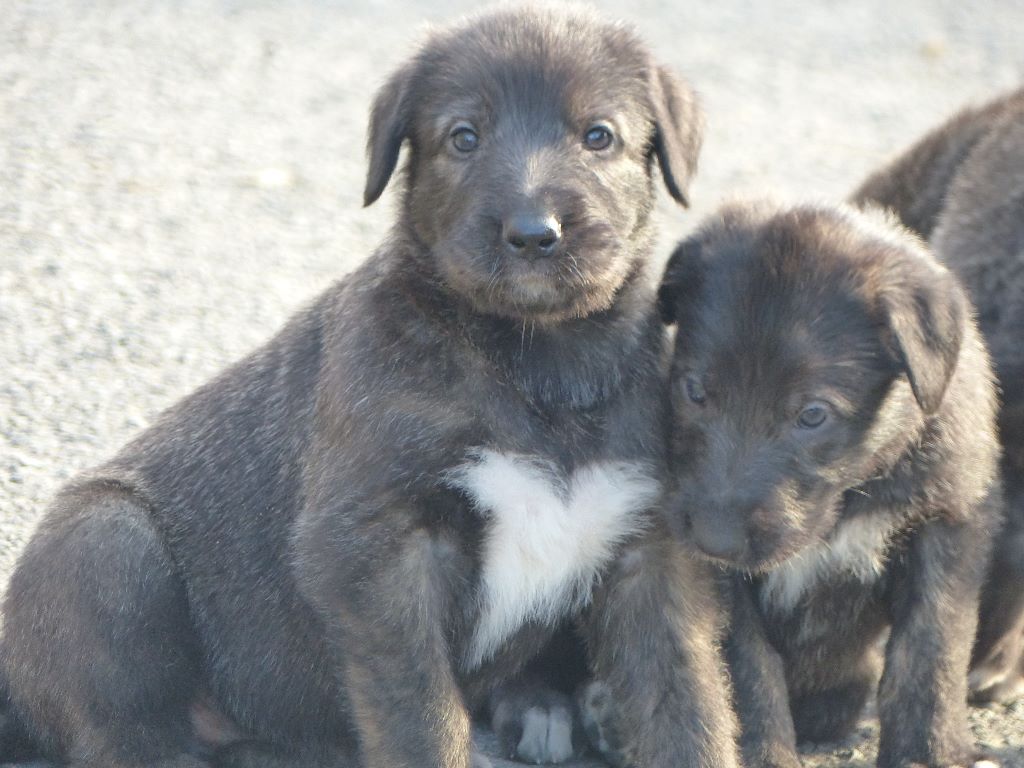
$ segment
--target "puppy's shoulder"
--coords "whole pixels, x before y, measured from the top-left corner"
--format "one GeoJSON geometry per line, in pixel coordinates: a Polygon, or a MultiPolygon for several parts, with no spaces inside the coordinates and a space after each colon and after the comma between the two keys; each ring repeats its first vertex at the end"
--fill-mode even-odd
{"type": "Polygon", "coordinates": [[[900,155],[865,179],[850,199],[856,205],[874,203],[894,210],[905,225],[927,239],[931,237],[946,205],[950,187],[978,146],[984,142],[998,123],[1014,113],[1019,117],[1024,106],[1024,88],[986,104],[965,108],[927,134],[900,155]]]}
{"type": "Polygon", "coordinates": [[[1024,280],[1024,269],[1021,265],[1024,254],[1024,110],[1024,91],[1020,99],[993,124],[987,137],[979,143],[950,187],[945,208],[931,240],[937,256],[960,274],[983,310],[997,302],[1003,305],[1024,301],[1020,287],[1024,280]]]}

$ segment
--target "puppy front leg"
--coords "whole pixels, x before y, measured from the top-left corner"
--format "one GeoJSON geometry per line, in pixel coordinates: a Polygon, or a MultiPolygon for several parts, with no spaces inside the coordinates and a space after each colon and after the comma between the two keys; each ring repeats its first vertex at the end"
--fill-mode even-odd
{"type": "Polygon", "coordinates": [[[793,719],[791,714],[783,659],[767,638],[762,620],[749,585],[738,575],[723,577],[723,590],[727,591],[730,605],[730,625],[725,646],[726,656],[731,674],[735,701],[741,732],[740,740],[744,764],[748,768],[796,768],[800,765],[793,719]]]}
{"type": "Polygon", "coordinates": [[[884,767],[917,764],[935,767],[971,764],[974,751],[967,728],[967,668],[976,626],[979,595],[987,558],[989,532],[977,523],[935,520],[923,526],[912,538],[903,568],[895,574],[892,589],[892,628],[886,651],[885,668],[879,689],[878,702],[881,731],[878,765],[884,767]]]}
{"type": "Polygon", "coordinates": [[[653,531],[626,551],[597,591],[593,605],[585,619],[585,630],[596,676],[609,687],[622,721],[622,732],[630,737],[635,764],[648,768],[690,766],[694,768],[731,768],[739,764],[736,745],[737,725],[732,711],[729,684],[718,646],[719,612],[706,566],[686,556],[680,544],[662,533],[653,531]]]}
{"type": "Polygon", "coordinates": [[[471,763],[470,720],[455,681],[445,629],[450,617],[453,563],[446,558],[451,549],[391,507],[363,517],[348,510],[306,522],[296,539],[299,576],[305,593],[324,619],[350,706],[366,768],[462,768],[480,764],[475,757],[471,763]]]}

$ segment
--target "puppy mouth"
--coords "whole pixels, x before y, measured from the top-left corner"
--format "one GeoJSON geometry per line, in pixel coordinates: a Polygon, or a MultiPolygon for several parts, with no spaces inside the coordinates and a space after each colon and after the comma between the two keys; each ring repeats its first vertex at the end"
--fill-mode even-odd
{"type": "Polygon", "coordinates": [[[764,576],[799,556],[807,547],[803,546],[792,548],[786,547],[764,556],[732,558],[724,557],[709,553],[700,548],[697,544],[693,542],[692,549],[697,558],[713,564],[720,568],[740,573],[752,577],[764,576]]]}
{"type": "Polygon", "coordinates": [[[694,531],[691,514],[681,513],[675,518],[680,521],[675,527],[678,537],[688,544],[693,553],[697,558],[714,564],[719,567],[753,576],[761,576],[783,565],[788,561],[798,556],[814,543],[814,537],[802,532],[793,530],[768,535],[779,543],[768,549],[758,545],[751,537],[746,537],[740,546],[736,546],[733,552],[717,552],[701,541],[694,531]]]}
{"type": "Polygon", "coordinates": [[[711,553],[702,548],[696,541],[690,541],[692,551],[697,558],[713,564],[719,567],[753,576],[762,575],[781,565],[797,554],[799,550],[786,552],[757,558],[747,556],[731,557],[711,553]]]}
{"type": "Polygon", "coordinates": [[[791,560],[799,556],[805,547],[788,548],[788,547],[765,556],[752,560],[747,560],[731,564],[732,568],[752,576],[762,576],[782,566],[791,560]]]}
{"type": "Polygon", "coordinates": [[[564,266],[560,263],[562,256],[544,259],[531,260],[519,259],[508,259],[507,264],[510,277],[527,285],[537,285],[557,283],[564,280],[565,274],[564,266]]]}
{"type": "Polygon", "coordinates": [[[449,253],[457,265],[453,272],[444,266],[452,285],[481,311],[521,319],[556,322],[567,318],[584,316],[605,308],[610,304],[632,267],[624,246],[604,227],[594,226],[569,234],[558,252],[546,257],[524,258],[508,252],[500,242],[492,242],[482,249],[450,244],[435,246],[435,253],[449,253]]]}

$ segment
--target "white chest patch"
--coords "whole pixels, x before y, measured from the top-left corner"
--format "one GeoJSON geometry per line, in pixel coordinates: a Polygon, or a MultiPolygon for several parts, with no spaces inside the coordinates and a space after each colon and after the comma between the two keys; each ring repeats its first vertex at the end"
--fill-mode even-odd
{"type": "Polygon", "coordinates": [[[851,576],[866,584],[875,581],[884,571],[888,544],[899,528],[892,519],[884,515],[865,515],[843,522],[834,530],[830,538],[799,553],[771,571],[765,579],[761,591],[761,602],[765,609],[783,613],[792,611],[804,595],[817,583],[831,576],[851,576]]]}
{"type": "Polygon", "coordinates": [[[470,670],[477,667],[528,620],[551,622],[567,612],[588,604],[595,578],[614,553],[616,546],[643,528],[647,512],[661,490],[643,464],[626,462],[599,462],[579,468],[568,477],[547,459],[480,449],[472,459],[451,472],[451,483],[465,492],[488,521],[483,547],[479,618],[463,664],[470,670]]]}

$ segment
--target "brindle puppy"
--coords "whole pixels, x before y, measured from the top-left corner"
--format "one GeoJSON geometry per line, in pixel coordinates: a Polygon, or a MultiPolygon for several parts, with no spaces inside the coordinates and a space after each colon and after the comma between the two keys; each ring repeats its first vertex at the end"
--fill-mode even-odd
{"type": "Polygon", "coordinates": [[[1002,391],[999,431],[1004,450],[1002,472],[1007,497],[1006,526],[997,543],[992,569],[985,588],[970,680],[972,696],[979,701],[1006,701],[1024,693],[1024,99],[1024,89],[978,108],[964,110],[921,140],[893,162],[867,179],[853,196],[854,202],[880,204],[894,209],[906,224],[928,239],[937,257],[960,277],[978,309],[978,321],[991,353],[1002,391]]]}
{"type": "Polygon", "coordinates": [[[664,466],[663,333],[645,268],[651,247],[656,166],[675,199],[682,201],[700,145],[700,117],[689,87],[656,64],[630,30],[576,13],[501,11],[435,34],[377,95],[370,122],[367,205],[383,192],[407,143],[406,185],[397,226],[371,260],[292,319],[274,339],[172,408],[111,460],[62,489],[19,562],[4,605],[3,664],[16,717],[44,754],[76,766],[470,766],[470,709],[535,652],[559,621],[579,618],[596,668],[621,700],[645,766],[735,766],[734,727],[714,641],[715,611],[703,588],[704,574],[664,532],[656,507],[664,466]]]}
{"type": "Polygon", "coordinates": [[[881,730],[878,765],[962,766],[973,757],[966,716],[967,673],[979,594],[998,517],[996,401],[987,355],[972,319],[970,306],[955,278],[929,255],[913,235],[878,216],[831,208],[733,205],[717,215],[676,251],[668,266],[660,300],[666,318],[678,326],[671,380],[674,416],[672,467],[678,487],[674,528],[734,574],[732,624],[727,644],[747,766],[797,766],[796,741],[830,741],[849,733],[877,683],[881,730]],[[889,628],[884,664],[876,656],[877,640],[889,628]]]}

